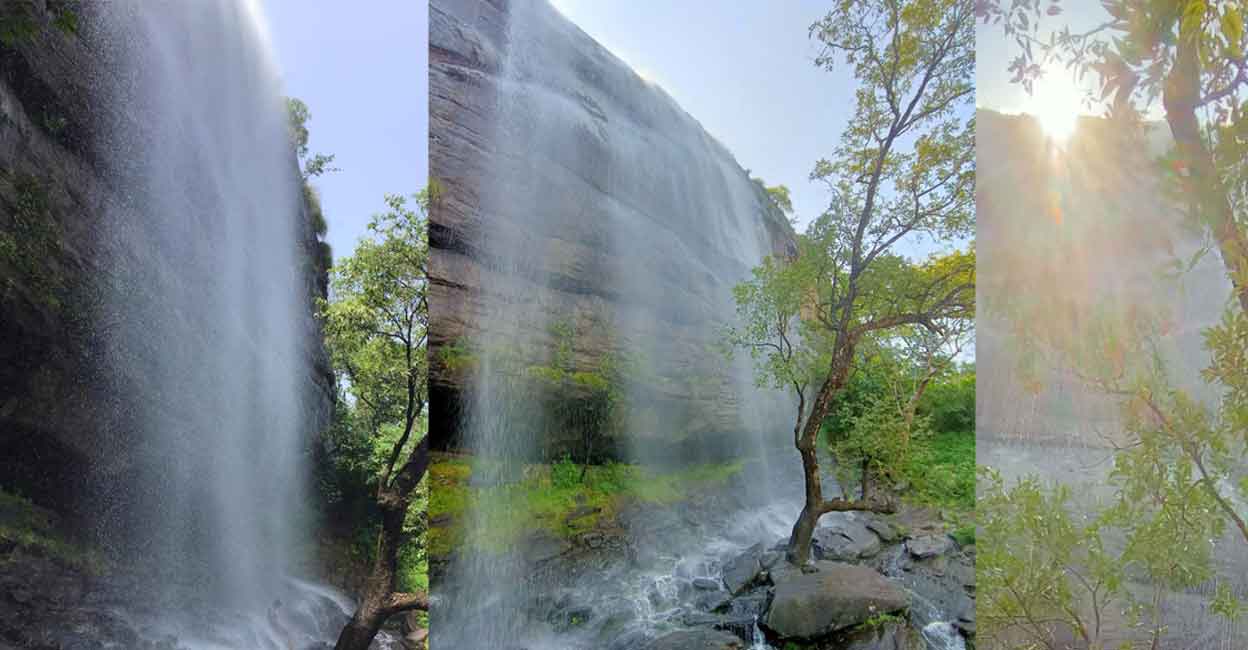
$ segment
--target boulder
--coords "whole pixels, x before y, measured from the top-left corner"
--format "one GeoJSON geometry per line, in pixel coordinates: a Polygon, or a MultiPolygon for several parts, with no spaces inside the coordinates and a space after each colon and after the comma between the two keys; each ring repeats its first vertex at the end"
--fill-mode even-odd
{"type": "Polygon", "coordinates": [[[713,627],[721,621],[721,617],[717,615],[704,612],[694,611],[684,612],[681,618],[681,622],[685,625],[691,627],[713,627]]]}
{"type": "Polygon", "coordinates": [[[901,532],[891,522],[884,518],[879,516],[869,518],[864,525],[873,532],[885,543],[891,543],[897,541],[901,536],[901,532]]]}
{"type": "Polygon", "coordinates": [[[731,595],[737,595],[753,584],[762,570],[761,560],[764,553],[764,545],[760,543],[753,546],[725,564],[723,571],[724,583],[731,595]]]}
{"type": "Polygon", "coordinates": [[[673,631],[642,646],[646,650],[745,650],[749,647],[738,637],[727,632],[711,629],[673,631]]]}
{"type": "Polygon", "coordinates": [[[697,604],[699,608],[705,611],[712,612],[719,610],[728,606],[731,601],[731,596],[725,591],[705,591],[700,594],[697,599],[697,604]]]}
{"type": "Polygon", "coordinates": [[[920,634],[904,622],[889,622],[882,625],[860,628],[849,633],[842,643],[834,647],[843,650],[925,650],[926,645],[920,634]]]}
{"type": "Polygon", "coordinates": [[[765,613],[770,597],[770,590],[764,586],[760,586],[735,598],[731,601],[729,611],[734,616],[755,619],[761,618],[765,613]]]}
{"type": "Polygon", "coordinates": [[[783,573],[783,579],[776,583],[773,601],[762,624],[782,639],[818,639],[834,632],[860,624],[876,615],[904,611],[908,605],[908,593],[871,568],[843,563],[822,561],[814,564],[815,573],[789,572],[783,573]]]}
{"type": "Polygon", "coordinates": [[[812,537],[812,548],[814,556],[818,559],[847,561],[862,558],[868,558],[878,554],[882,547],[879,536],[868,527],[864,520],[852,513],[830,513],[822,518],[812,537]]]}
{"type": "Polygon", "coordinates": [[[953,540],[946,534],[928,534],[907,540],[906,545],[907,549],[912,556],[919,559],[925,559],[943,555],[950,551],[953,546],[953,540]]]}

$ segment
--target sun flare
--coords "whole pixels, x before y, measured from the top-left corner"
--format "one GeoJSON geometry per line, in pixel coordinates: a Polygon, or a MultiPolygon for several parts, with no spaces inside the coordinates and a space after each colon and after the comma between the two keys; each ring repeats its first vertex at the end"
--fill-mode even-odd
{"type": "Polygon", "coordinates": [[[1065,142],[1075,130],[1078,117],[1082,109],[1082,95],[1068,71],[1057,69],[1050,69],[1034,84],[1032,92],[1023,111],[1036,117],[1047,136],[1060,143],[1065,142]]]}

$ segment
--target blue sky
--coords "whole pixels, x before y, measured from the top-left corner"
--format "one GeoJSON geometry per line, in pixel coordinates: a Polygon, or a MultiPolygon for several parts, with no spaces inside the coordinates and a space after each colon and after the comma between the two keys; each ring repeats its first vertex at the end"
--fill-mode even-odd
{"type": "Polygon", "coordinates": [[[817,159],[831,154],[852,110],[852,78],[848,70],[824,71],[812,65],[816,50],[807,35],[808,26],[826,13],[830,2],[803,0],[780,2],[675,2],[655,0],[608,2],[601,0],[551,0],[562,13],[641,74],[661,86],[733,153],[739,163],[769,184],[783,183],[790,188],[800,228],[826,208],[827,192],[807,179],[817,159]]]}
{"type": "MultiPolygon", "coordinates": [[[[981,22],[977,24],[976,41],[977,58],[976,75],[977,106],[1007,113],[1026,112],[1033,99],[1027,95],[1020,84],[1010,83],[1009,63],[1019,52],[1013,40],[1005,36],[1000,24],[986,25],[981,22]]],[[[1072,31],[1077,32],[1088,29],[1107,19],[1109,14],[1097,3],[1089,2],[1066,1],[1061,3],[1064,13],[1055,17],[1045,17],[1040,24],[1040,35],[1046,39],[1049,32],[1070,24],[1072,31]]],[[[1075,110],[1080,113],[1099,114],[1100,108],[1090,110],[1082,106],[1076,106],[1075,110]]],[[[1090,88],[1096,76],[1090,73],[1085,77],[1084,86],[1090,88]]],[[[1070,78],[1070,73],[1059,67],[1050,74],[1065,75],[1064,79],[1070,78]]]]}
{"type": "MultiPolygon", "coordinates": [[[[853,80],[847,69],[821,70],[812,65],[816,50],[806,30],[827,11],[828,0],[792,0],[784,2],[707,2],[551,0],[561,12],[640,73],[660,85],[734,154],[740,164],[768,183],[789,185],[801,228],[824,209],[828,196],[821,186],[807,180],[816,159],[831,154],[852,110],[853,80]]],[[[326,0],[265,0],[265,12],[286,93],[302,98],[311,108],[311,150],[335,154],[341,171],[318,178],[335,255],[349,254],[372,214],[381,209],[384,192],[418,192],[427,176],[427,5],[419,0],[382,0],[368,3],[368,12],[353,4],[326,0]]]]}
{"type": "Polygon", "coordinates": [[[304,99],[310,109],[310,148],[315,151],[334,154],[341,171],[323,176],[313,183],[320,189],[329,229],[328,238],[336,257],[350,254],[372,214],[382,210],[384,193],[412,194],[423,188],[428,174],[427,48],[428,18],[426,3],[416,0],[374,0],[363,4],[328,0],[265,0],[264,4],[272,45],[285,85],[284,93],[304,99]]]}

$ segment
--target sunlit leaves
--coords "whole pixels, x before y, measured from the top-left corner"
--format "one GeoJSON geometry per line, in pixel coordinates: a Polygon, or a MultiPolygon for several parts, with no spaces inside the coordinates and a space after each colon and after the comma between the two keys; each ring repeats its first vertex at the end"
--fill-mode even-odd
{"type": "Polygon", "coordinates": [[[1101,647],[1100,613],[1123,607],[1126,562],[1103,545],[1101,524],[1097,519],[1072,515],[1071,490],[1065,486],[1044,487],[1037,477],[1026,477],[1009,487],[995,470],[981,468],[977,516],[982,527],[977,536],[977,613],[985,637],[992,640],[992,647],[1018,649],[1059,648],[1055,635],[1063,626],[1074,631],[1086,645],[1101,647]]]}
{"type": "Polygon", "coordinates": [[[425,265],[428,251],[424,216],[427,194],[414,197],[387,195],[387,211],[375,216],[369,225],[369,236],[359,242],[353,254],[338,261],[331,274],[331,299],[320,301],[320,311],[332,361],[340,376],[342,389],[346,391],[356,428],[373,435],[375,449],[388,451],[400,435],[413,408],[424,403],[427,366],[425,350],[428,320],[426,297],[425,265]]]}

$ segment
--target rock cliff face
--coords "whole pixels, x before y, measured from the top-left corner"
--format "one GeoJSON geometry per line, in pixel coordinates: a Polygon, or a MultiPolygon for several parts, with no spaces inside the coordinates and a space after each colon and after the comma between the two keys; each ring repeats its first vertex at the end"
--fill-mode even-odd
{"type": "MultiPolygon", "coordinates": [[[[123,132],[130,147],[146,138],[141,107],[117,106],[104,91],[129,72],[112,60],[118,50],[96,26],[94,12],[114,10],[94,2],[82,2],[77,32],[60,30],[54,23],[54,8],[37,1],[25,9],[0,8],[0,20],[20,20],[25,27],[12,41],[0,42],[0,487],[25,493],[59,511],[72,513],[98,506],[84,501],[84,492],[121,479],[131,470],[131,452],[137,444],[129,407],[118,394],[141,384],[141,377],[117,377],[105,371],[105,342],[114,324],[107,322],[105,283],[127,283],[135,292],[158,277],[119,277],[122,268],[161,269],[184,264],[175,247],[158,248],[142,235],[118,244],[118,225],[106,223],[136,198],[128,193],[114,162],[127,156],[106,150],[124,143],[116,134],[123,132]]],[[[309,424],[317,428],[327,422],[333,397],[327,359],[311,309],[311,297],[320,290],[324,270],[317,268],[317,240],[306,214],[297,233],[307,290],[302,398],[310,413],[309,424]]],[[[186,340],[186,351],[211,356],[203,340],[186,340]]],[[[139,354],[163,354],[153,348],[139,354]]]]}
{"type": "MultiPolygon", "coordinates": [[[[460,417],[478,367],[443,363],[448,347],[505,341],[513,354],[541,362],[562,342],[551,323],[564,323],[576,370],[592,372],[607,352],[641,356],[649,377],[640,388],[651,423],[633,422],[632,435],[693,439],[748,428],[740,377],[711,346],[733,313],[730,291],[764,255],[792,252],[795,236],[783,215],[729,153],[661,89],[640,77],[544,1],[435,0],[430,7],[430,147],[432,180],[440,190],[430,215],[431,430],[441,446],[456,446],[460,417]]],[[[566,450],[573,440],[548,439],[547,452],[566,450]]]]}

